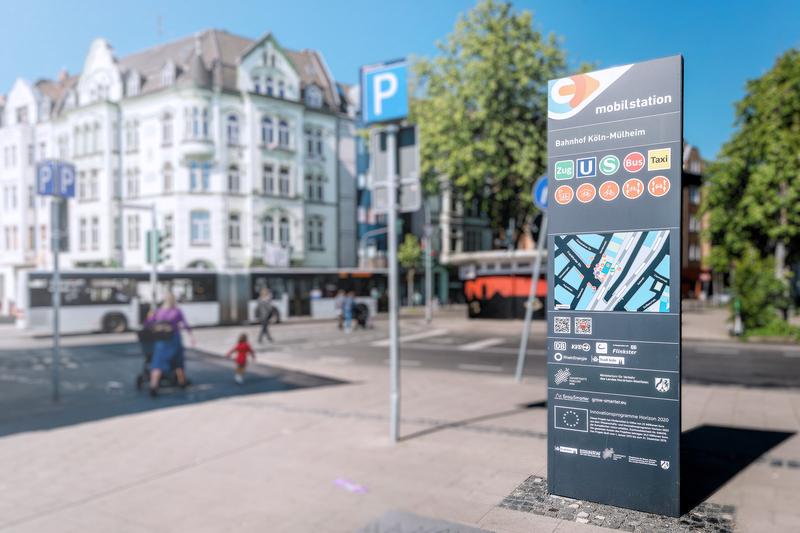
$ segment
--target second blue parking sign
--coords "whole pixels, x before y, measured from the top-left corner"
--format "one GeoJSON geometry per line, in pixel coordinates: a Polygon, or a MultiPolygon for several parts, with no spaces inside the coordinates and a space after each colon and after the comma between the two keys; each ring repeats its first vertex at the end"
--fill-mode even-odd
{"type": "Polygon", "coordinates": [[[549,173],[557,179],[549,190],[548,277],[548,488],[554,494],[678,517],[680,513],[681,347],[680,271],[683,61],[677,56],[552,80],[549,85],[548,128],[549,173]]]}

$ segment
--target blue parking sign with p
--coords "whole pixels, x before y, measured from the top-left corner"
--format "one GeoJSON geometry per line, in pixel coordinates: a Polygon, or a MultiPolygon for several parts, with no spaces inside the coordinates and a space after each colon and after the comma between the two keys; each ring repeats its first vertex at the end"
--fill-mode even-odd
{"type": "Polygon", "coordinates": [[[36,169],[37,182],[37,194],[44,196],[57,196],[65,198],[69,198],[74,197],[75,191],[75,170],[73,164],[50,160],[39,162],[36,169]]]}
{"type": "Polygon", "coordinates": [[[397,120],[407,117],[408,111],[407,63],[403,60],[394,62],[363,67],[361,74],[362,118],[365,124],[397,120]]]}

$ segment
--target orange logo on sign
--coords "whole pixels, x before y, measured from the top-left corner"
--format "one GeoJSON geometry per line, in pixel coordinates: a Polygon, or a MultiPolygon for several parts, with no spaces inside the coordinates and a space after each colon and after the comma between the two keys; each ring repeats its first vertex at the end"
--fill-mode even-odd
{"type": "Polygon", "coordinates": [[[600,198],[606,201],[611,201],[617,198],[620,192],[620,187],[616,182],[612,181],[606,181],[600,186],[599,190],[599,194],[600,198]]]}
{"type": "Polygon", "coordinates": [[[624,196],[629,199],[635,199],[639,197],[643,194],[644,190],[644,185],[642,181],[636,178],[633,178],[626,181],[622,187],[622,191],[624,196]]]}
{"type": "Polygon", "coordinates": [[[566,185],[562,185],[555,190],[554,197],[557,203],[561,205],[565,205],[570,203],[574,197],[574,193],[571,187],[566,185]]]}
{"type": "Polygon", "coordinates": [[[671,185],[669,179],[664,176],[654,176],[649,182],[648,185],[648,190],[651,195],[655,197],[660,197],[666,195],[670,189],[671,185]]]}
{"type": "Polygon", "coordinates": [[[596,194],[596,189],[592,184],[588,183],[584,183],[577,188],[576,193],[577,199],[582,203],[587,203],[593,200],[596,194]]]}

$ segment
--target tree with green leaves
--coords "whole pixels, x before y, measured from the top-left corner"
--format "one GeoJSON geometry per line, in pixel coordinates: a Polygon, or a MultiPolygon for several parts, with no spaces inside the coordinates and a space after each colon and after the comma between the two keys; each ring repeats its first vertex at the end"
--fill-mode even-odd
{"type": "Polygon", "coordinates": [[[439,45],[440,56],[415,62],[414,99],[411,106],[412,118],[419,126],[422,176],[427,194],[437,194],[444,186],[469,203],[476,199],[496,234],[500,236],[511,220],[515,221],[515,239],[519,238],[535,213],[531,203],[531,188],[535,180],[546,171],[547,81],[565,74],[565,56],[553,35],[545,37],[533,28],[533,15],[528,11],[515,12],[510,3],[485,0],[457,20],[454,31],[439,45]]]}
{"type": "MultiPolygon", "coordinates": [[[[778,300],[786,302],[786,265],[800,261],[800,51],[793,48],[779,57],[772,69],[759,78],[747,82],[745,96],[736,106],[736,129],[729,141],[723,146],[717,160],[707,168],[708,185],[703,208],[709,219],[708,235],[712,244],[710,263],[715,270],[725,272],[741,264],[741,259],[752,257],[751,248],[763,257],[774,257],[772,275],[784,288],[778,300]]],[[[747,290],[747,285],[738,284],[742,290],[747,290]]],[[[761,312],[770,314],[770,308],[765,308],[761,312]]]]}
{"type": "Polygon", "coordinates": [[[413,304],[414,283],[416,272],[421,260],[422,254],[422,250],[418,238],[411,234],[406,234],[403,242],[399,247],[397,252],[398,262],[402,268],[406,269],[407,296],[409,305],[413,304]]]}

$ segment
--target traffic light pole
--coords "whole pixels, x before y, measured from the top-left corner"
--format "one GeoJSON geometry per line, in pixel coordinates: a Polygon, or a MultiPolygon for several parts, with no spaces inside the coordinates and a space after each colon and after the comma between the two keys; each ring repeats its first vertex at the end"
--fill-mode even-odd
{"type": "Polygon", "coordinates": [[[391,416],[390,423],[390,437],[392,442],[397,442],[399,437],[400,398],[399,349],[398,293],[397,232],[397,206],[396,145],[398,127],[393,124],[386,127],[387,143],[387,164],[388,208],[387,220],[388,236],[388,284],[389,299],[390,393],[391,416]]]}
{"type": "Polygon", "coordinates": [[[148,244],[151,261],[150,281],[151,291],[151,311],[155,311],[157,304],[157,267],[158,263],[157,259],[159,251],[158,247],[157,216],[156,204],[147,205],[129,204],[122,204],[122,208],[126,209],[142,211],[149,211],[151,218],[151,238],[148,244]]]}

